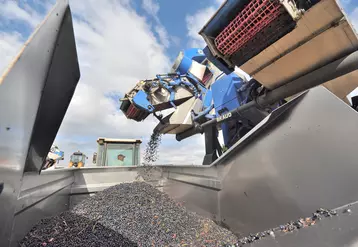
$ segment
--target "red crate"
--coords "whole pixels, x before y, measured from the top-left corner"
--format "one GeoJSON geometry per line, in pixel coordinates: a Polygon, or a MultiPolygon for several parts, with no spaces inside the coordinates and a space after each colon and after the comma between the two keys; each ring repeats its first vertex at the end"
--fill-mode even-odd
{"type": "Polygon", "coordinates": [[[140,110],[135,107],[134,104],[131,104],[128,108],[127,112],[125,113],[127,113],[127,117],[130,119],[136,118],[139,115],[140,111],[140,110]]]}
{"type": "Polygon", "coordinates": [[[278,0],[252,0],[236,17],[215,39],[215,44],[218,50],[224,55],[232,55],[237,51],[249,41],[258,33],[268,25],[280,15],[282,6],[278,0]]]}
{"type": "Polygon", "coordinates": [[[131,104],[128,108],[126,112],[126,114],[127,118],[132,119],[137,121],[141,121],[145,119],[149,114],[149,113],[138,108],[132,103],[131,104]]]}

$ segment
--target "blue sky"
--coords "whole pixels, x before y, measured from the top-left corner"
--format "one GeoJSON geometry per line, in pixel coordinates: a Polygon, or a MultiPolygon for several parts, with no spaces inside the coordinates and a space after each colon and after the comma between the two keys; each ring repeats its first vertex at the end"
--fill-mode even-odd
{"type": "MultiPolygon", "coordinates": [[[[141,124],[126,119],[118,109],[118,98],[135,85],[138,80],[153,77],[158,73],[164,73],[168,71],[174,59],[180,50],[190,47],[203,47],[204,43],[197,33],[219,6],[223,0],[112,0],[72,0],[70,3],[72,12],[81,72],[81,78],[75,94],[55,142],[66,153],[66,159],[73,151],[82,150],[90,157],[96,150],[96,137],[129,138],[141,138],[144,142],[143,149],[157,121],[151,118],[141,124]]],[[[55,1],[35,0],[0,0],[0,71],[2,71],[46,14],[51,8],[55,1]]],[[[204,153],[204,143],[203,136],[199,136],[177,143],[173,135],[166,135],[161,146],[159,163],[201,163],[204,153]]],[[[358,24],[358,2],[353,0],[342,0],[342,5],[351,18],[352,24],[358,24]]]]}
{"type": "MultiPolygon", "coordinates": [[[[186,17],[194,15],[199,11],[211,6],[218,6],[219,1],[211,0],[201,0],[193,1],[189,0],[173,1],[164,0],[152,1],[151,2],[159,6],[157,17],[171,36],[177,37],[179,42],[170,46],[167,51],[168,55],[172,58],[175,58],[180,49],[188,47],[189,39],[187,32],[186,17]]],[[[20,33],[23,40],[25,41],[30,34],[32,33],[34,26],[26,20],[19,18],[9,18],[9,16],[4,15],[0,15],[0,31],[13,32],[15,31],[20,33]]],[[[48,11],[50,6],[52,6],[56,1],[52,0],[48,1],[25,0],[21,1],[1,0],[0,4],[6,4],[6,2],[13,2],[21,9],[27,12],[31,15],[31,12],[35,12],[40,16],[44,16],[48,11]]],[[[156,19],[145,10],[143,4],[146,1],[138,0],[132,0],[130,3],[138,14],[145,17],[150,21],[155,23],[156,19]]],[[[85,4],[85,0],[74,0],[79,1],[85,4]]],[[[75,19],[80,17],[74,13],[75,19]]],[[[154,32],[157,37],[158,35],[154,32]]]]}

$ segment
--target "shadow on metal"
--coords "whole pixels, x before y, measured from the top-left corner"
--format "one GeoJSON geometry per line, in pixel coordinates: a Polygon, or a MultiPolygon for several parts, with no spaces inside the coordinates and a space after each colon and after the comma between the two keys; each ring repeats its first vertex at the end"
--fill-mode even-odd
{"type": "MultiPolygon", "coordinates": [[[[38,173],[56,135],[71,99],[80,76],[70,10],[68,0],[62,0],[58,2],[24,45],[18,54],[0,79],[0,184],[3,184],[3,190],[0,196],[0,217],[1,221],[0,234],[0,246],[9,246],[10,242],[15,246],[17,238],[21,236],[16,234],[14,219],[22,184],[25,171],[32,171],[38,173]]],[[[46,209],[40,208],[38,215],[46,215],[46,209]]],[[[62,210],[59,208],[50,210],[62,210]]],[[[55,194],[55,198],[59,195],[55,194]]]]}
{"type": "Polygon", "coordinates": [[[323,87],[321,86],[311,90],[307,93],[274,113],[263,121],[210,167],[188,167],[162,166],[163,174],[168,179],[163,189],[177,200],[182,201],[190,208],[227,226],[235,233],[240,236],[265,230],[312,213],[318,208],[335,208],[358,200],[356,176],[358,169],[356,162],[356,148],[358,140],[353,137],[357,134],[358,114],[346,104],[323,87]]]}
{"type": "Polygon", "coordinates": [[[65,11],[60,28],[57,28],[58,34],[49,68],[46,74],[46,79],[41,97],[33,131],[31,137],[29,151],[25,167],[25,171],[40,171],[43,162],[55,138],[71,100],[80,77],[79,65],[78,62],[72,22],[71,12],[68,7],[65,11]]]}
{"type": "Polygon", "coordinates": [[[358,245],[358,203],[353,204],[342,207],[337,210],[338,215],[330,218],[324,218],[318,221],[316,225],[291,232],[285,233],[283,232],[275,233],[275,238],[267,237],[249,245],[252,247],[278,247],[282,246],[299,247],[303,246],[326,247],[334,247],[341,246],[354,247],[358,245]]]}

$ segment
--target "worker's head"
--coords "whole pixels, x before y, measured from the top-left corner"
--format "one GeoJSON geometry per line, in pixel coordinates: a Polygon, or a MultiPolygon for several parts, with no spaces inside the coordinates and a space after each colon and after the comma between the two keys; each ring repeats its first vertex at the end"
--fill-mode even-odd
{"type": "Polygon", "coordinates": [[[125,156],[121,154],[120,153],[117,157],[118,160],[123,161],[124,161],[125,156]]]}

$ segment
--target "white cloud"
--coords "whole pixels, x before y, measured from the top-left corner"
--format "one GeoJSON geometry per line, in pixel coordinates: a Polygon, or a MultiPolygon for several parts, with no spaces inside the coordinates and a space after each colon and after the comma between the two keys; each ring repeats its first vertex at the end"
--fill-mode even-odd
{"type": "MultiPolygon", "coordinates": [[[[190,47],[199,48],[203,48],[207,45],[203,39],[198,33],[202,28],[214,14],[220,6],[224,1],[225,0],[215,0],[215,1],[212,6],[209,6],[205,8],[198,10],[194,15],[190,15],[186,16],[186,22],[188,33],[189,41],[188,46],[190,47]]],[[[250,76],[240,69],[236,67],[235,70],[238,74],[244,76],[248,81],[250,78],[250,76]]]]}
{"type": "MultiPolygon", "coordinates": [[[[142,151],[145,147],[146,142],[157,122],[154,118],[150,117],[145,122],[139,123],[126,119],[124,115],[118,111],[119,104],[106,94],[123,94],[135,85],[140,79],[151,78],[156,74],[168,72],[171,64],[166,54],[165,49],[173,38],[168,35],[164,27],[156,23],[152,26],[143,16],[138,15],[136,11],[130,6],[130,2],[125,0],[115,2],[110,0],[98,2],[92,1],[71,1],[71,7],[72,11],[77,49],[81,72],[81,78],[62,124],[55,142],[65,153],[65,161],[61,164],[66,164],[71,153],[78,150],[85,152],[91,161],[92,153],[96,151],[96,139],[100,137],[123,138],[139,138],[144,139],[142,151]],[[152,30],[158,32],[160,39],[156,38],[152,30]]],[[[202,143],[194,141],[176,143],[174,135],[167,135],[160,150],[163,155],[157,163],[173,163],[177,161],[185,161],[184,157],[185,153],[189,156],[188,161],[200,164],[202,157],[197,154],[204,151],[202,143]],[[169,145],[176,147],[169,149],[169,145]],[[201,150],[193,152],[194,149],[201,150]]],[[[0,70],[4,67],[17,52],[26,38],[14,33],[0,33],[0,57],[5,58],[0,61],[0,70]]],[[[32,10],[24,14],[20,7],[13,4],[8,9],[18,11],[6,11],[13,14],[6,17],[12,20],[26,21],[33,29],[44,16],[32,10]]],[[[152,13],[157,13],[158,7],[151,8],[152,13]]]]}
{"type": "Polygon", "coordinates": [[[1,9],[0,13],[0,17],[6,18],[8,20],[19,20],[23,21],[27,23],[32,27],[34,27],[39,24],[42,18],[37,12],[30,8],[28,8],[28,5],[24,5],[26,6],[26,10],[19,7],[16,1],[7,1],[3,2],[0,2],[0,9],[1,9]]]}
{"type": "Polygon", "coordinates": [[[179,47],[181,42],[180,38],[175,36],[171,36],[170,39],[170,40],[174,46],[175,46],[179,47]]]}
{"type": "Polygon", "coordinates": [[[20,34],[16,32],[9,33],[1,32],[0,30],[0,76],[4,70],[12,60],[14,56],[20,49],[23,43],[23,41],[21,41],[21,36],[20,34]]]}
{"type": "Polygon", "coordinates": [[[158,3],[154,0],[143,0],[142,4],[142,8],[148,13],[151,15],[156,16],[160,8],[158,3]]]}
{"type": "Polygon", "coordinates": [[[170,44],[170,40],[169,40],[170,38],[166,30],[163,25],[158,24],[155,28],[155,30],[159,37],[159,39],[162,45],[166,48],[168,48],[170,44]]]}
{"type": "Polygon", "coordinates": [[[186,16],[186,24],[188,32],[187,35],[189,39],[188,46],[191,47],[200,48],[204,48],[206,45],[203,39],[198,33],[214,14],[220,6],[224,1],[225,0],[214,0],[210,5],[202,9],[199,9],[195,14],[186,16]]]}
{"type": "Polygon", "coordinates": [[[176,41],[175,37],[170,37],[167,31],[160,21],[158,17],[158,13],[160,9],[160,7],[156,0],[142,0],[142,7],[145,12],[154,20],[155,24],[154,31],[157,35],[159,39],[159,42],[166,48],[168,48],[171,44],[171,42],[176,41]]]}
{"type": "Polygon", "coordinates": [[[189,39],[188,46],[191,47],[200,48],[204,48],[206,45],[203,39],[198,33],[214,14],[220,6],[224,1],[225,0],[214,0],[213,2],[206,7],[197,11],[192,15],[187,15],[185,20],[186,20],[187,31],[188,31],[187,35],[189,39]]]}
{"type": "Polygon", "coordinates": [[[225,0],[215,0],[215,3],[218,5],[216,6],[220,6],[225,0]]]}
{"type": "Polygon", "coordinates": [[[205,154],[204,135],[199,135],[183,140],[180,142],[173,143],[170,145],[167,144],[171,142],[173,137],[170,135],[164,135],[162,142],[165,145],[161,145],[159,151],[159,161],[156,163],[165,164],[193,165],[192,164],[198,165],[202,164],[203,159],[205,154]],[[173,155],[173,150],[175,150],[175,155],[173,155]]]}
{"type": "Polygon", "coordinates": [[[189,41],[188,46],[189,44],[189,47],[201,48],[205,47],[205,43],[203,39],[198,33],[201,29],[207,22],[210,18],[216,11],[217,7],[215,6],[210,6],[203,9],[198,10],[194,15],[187,15],[186,18],[186,22],[188,33],[189,41]]]}
{"type": "MultiPolygon", "coordinates": [[[[73,13],[82,20],[74,19],[74,27],[78,48],[78,53],[81,69],[81,79],[75,94],[60,130],[59,137],[67,136],[66,140],[70,139],[70,136],[91,136],[93,143],[93,152],[96,147],[95,139],[100,136],[116,138],[148,138],[156,123],[152,118],[148,118],[145,122],[139,123],[129,120],[118,110],[119,103],[104,95],[114,92],[123,94],[135,85],[139,80],[153,77],[158,73],[166,72],[170,63],[165,53],[164,47],[157,41],[145,19],[137,14],[130,6],[123,2],[115,4],[104,0],[100,6],[94,1],[90,1],[85,6],[77,2],[72,7],[73,13]]],[[[61,144],[61,138],[57,138],[60,146],[66,146],[66,143],[61,144]]]]}

